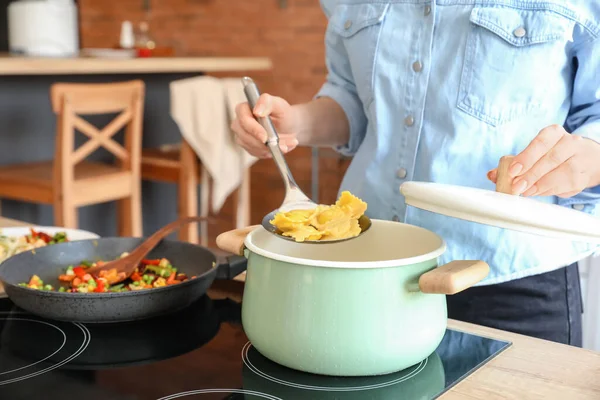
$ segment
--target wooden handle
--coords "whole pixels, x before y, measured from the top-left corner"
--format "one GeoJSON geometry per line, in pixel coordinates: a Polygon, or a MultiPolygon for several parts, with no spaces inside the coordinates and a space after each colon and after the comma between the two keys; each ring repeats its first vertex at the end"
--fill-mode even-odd
{"type": "Polygon", "coordinates": [[[484,279],[489,274],[489,265],[483,261],[475,260],[473,261],[467,260],[465,261],[454,261],[434,269],[420,276],[419,281],[419,287],[422,293],[439,294],[453,295],[470,287],[484,279]]]}
{"type": "Polygon", "coordinates": [[[234,254],[244,256],[244,242],[248,234],[262,225],[254,225],[245,228],[237,229],[225,232],[217,236],[216,241],[218,248],[224,251],[234,254]]]}
{"type": "Polygon", "coordinates": [[[513,180],[508,174],[508,170],[515,156],[503,156],[500,160],[497,170],[496,191],[499,192],[509,194],[513,194],[512,186],[513,180]]]}
{"type": "Polygon", "coordinates": [[[184,225],[195,222],[200,222],[210,220],[206,217],[196,216],[181,218],[168,224],[161,228],[145,240],[136,248],[129,253],[126,257],[115,260],[102,265],[89,268],[86,272],[94,276],[100,273],[100,271],[108,271],[115,268],[119,273],[116,278],[109,280],[109,284],[115,284],[124,280],[131,275],[140,263],[147,255],[151,251],[167,236],[174,231],[184,225]]]}
{"type": "Polygon", "coordinates": [[[149,237],[137,248],[130,253],[130,255],[134,254],[139,257],[143,258],[167,236],[181,227],[190,223],[207,221],[208,217],[192,216],[178,219],[164,226],[149,237]]]}

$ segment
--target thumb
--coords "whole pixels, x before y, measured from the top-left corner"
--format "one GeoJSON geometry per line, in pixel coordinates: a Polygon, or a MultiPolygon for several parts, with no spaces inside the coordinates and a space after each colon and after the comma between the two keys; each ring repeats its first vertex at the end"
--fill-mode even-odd
{"type": "Polygon", "coordinates": [[[496,183],[497,181],[497,168],[496,168],[489,171],[488,170],[487,177],[491,182],[496,183]]]}

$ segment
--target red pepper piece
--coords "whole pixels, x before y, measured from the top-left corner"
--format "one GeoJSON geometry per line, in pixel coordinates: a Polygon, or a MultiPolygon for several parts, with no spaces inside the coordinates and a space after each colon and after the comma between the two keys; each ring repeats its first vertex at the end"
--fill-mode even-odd
{"type": "Polygon", "coordinates": [[[42,239],[45,243],[50,243],[48,242],[52,241],[52,237],[45,233],[41,232],[39,232],[38,235],[38,237],[42,239]]]}
{"type": "Polygon", "coordinates": [[[134,281],[140,281],[142,280],[142,276],[139,275],[138,272],[134,272],[131,276],[131,279],[134,281]]]}
{"type": "Polygon", "coordinates": [[[153,259],[155,260],[147,259],[143,259],[141,263],[144,265],[159,265],[160,263],[160,259],[153,259]]]}
{"type": "Polygon", "coordinates": [[[99,280],[95,280],[97,286],[94,290],[94,292],[99,293],[104,292],[104,287],[105,289],[104,282],[105,281],[97,279],[99,280]]]}
{"type": "Polygon", "coordinates": [[[73,271],[76,276],[83,279],[83,278],[86,274],[86,272],[84,268],[80,267],[77,267],[73,268],[73,271]]]}

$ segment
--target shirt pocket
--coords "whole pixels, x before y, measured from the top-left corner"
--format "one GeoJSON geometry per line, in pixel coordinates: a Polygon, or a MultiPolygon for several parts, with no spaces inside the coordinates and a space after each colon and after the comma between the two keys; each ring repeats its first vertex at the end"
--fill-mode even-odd
{"type": "Polygon", "coordinates": [[[341,64],[348,64],[350,77],[344,75],[344,79],[352,79],[363,102],[367,107],[373,98],[373,85],[377,51],[378,44],[383,21],[389,7],[386,3],[357,3],[352,4],[338,4],[332,11],[329,20],[326,37],[328,44],[334,48],[343,48],[342,57],[347,57],[347,63],[343,60],[341,64]]]}
{"type": "Polygon", "coordinates": [[[568,61],[566,45],[572,36],[574,24],[571,20],[549,10],[528,10],[513,8],[474,7],[470,15],[471,28],[466,43],[465,56],[459,90],[458,108],[467,113],[493,126],[497,126],[533,112],[543,112],[549,103],[547,96],[552,95],[552,83],[564,80],[565,67],[568,61]]]}

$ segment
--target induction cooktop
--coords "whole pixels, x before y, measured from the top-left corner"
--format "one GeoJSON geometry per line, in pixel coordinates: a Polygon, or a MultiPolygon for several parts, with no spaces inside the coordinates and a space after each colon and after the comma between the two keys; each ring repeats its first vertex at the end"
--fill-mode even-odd
{"type": "Polygon", "coordinates": [[[436,351],[420,363],[400,372],[382,376],[358,378],[339,378],[311,375],[286,368],[267,359],[254,348],[245,335],[241,323],[241,305],[231,300],[215,300],[205,296],[188,308],[166,316],[144,321],[106,325],[70,323],[45,320],[20,310],[8,299],[0,299],[0,400],[62,399],[109,400],[183,399],[187,400],[262,399],[432,399],[437,398],[508,347],[510,343],[448,329],[436,351]]]}

